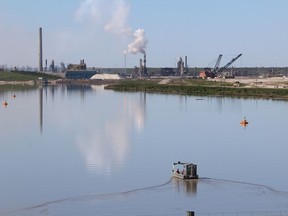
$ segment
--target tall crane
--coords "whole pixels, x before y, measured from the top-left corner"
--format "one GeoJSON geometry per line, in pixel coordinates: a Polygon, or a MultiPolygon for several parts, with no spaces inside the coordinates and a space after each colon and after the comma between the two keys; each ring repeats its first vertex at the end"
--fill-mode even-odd
{"type": "Polygon", "coordinates": [[[222,54],[220,54],[213,69],[212,68],[212,72],[216,74],[219,68],[220,63],[222,58],[222,54]]]}
{"type": "Polygon", "coordinates": [[[240,57],[243,55],[241,54],[238,55],[238,56],[234,58],[224,66],[222,67],[217,71],[215,72],[218,74],[222,72],[226,69],[240,57]]]}
{"type": "Polygon", "coordinates": [[[208,77],[212,78],[216,77],[226,69],[239,58],[239,57],[243,55],[241,54],[234,58],[224,66],[220,68],[219,69],[220,62],[222,58],[222,54],[220,54],[213,69],[209,68],[204,68],[204,70],[199,72],[199,77],[203,78],[207,78],[208,77]]]}

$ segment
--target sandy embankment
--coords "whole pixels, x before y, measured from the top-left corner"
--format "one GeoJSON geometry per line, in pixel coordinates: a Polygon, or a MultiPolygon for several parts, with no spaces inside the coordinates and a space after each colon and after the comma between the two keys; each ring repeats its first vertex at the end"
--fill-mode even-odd
{"type": "Polygon", "coordinates": [[[241,83],[247,85],[244,87],[250,88],[254,87],[263,88],[288,88],[288,77],[277,77],[263,78],[259,77],[255,78],[243,77],[235,77],[237,78],[229,79],[223,79],[219,78],[214,80],[219,81],[233,83],[236,85],[241,83]]]}

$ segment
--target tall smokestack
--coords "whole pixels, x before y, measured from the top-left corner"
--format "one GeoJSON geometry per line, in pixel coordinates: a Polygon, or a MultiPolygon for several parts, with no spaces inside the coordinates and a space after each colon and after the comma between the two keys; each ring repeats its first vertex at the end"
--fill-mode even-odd
{"type": "Polygon", "coordinates": [[[185,56],[185,72],[188,73],[188,63],[187,56],[185,56]]]}
{"type": "Polygon", "coordinates": [[[147,73],[146,62],[147,62],[146,58],[146,54],[144,54],[144,74],[146,77],[147,73]]]}
{"type": "Polygon", "coordinates": [[[43,53],[42,46],[42,29],[40,26],[39,31],[39,71],[42,72],[43,70],[43,55],[42,51],[43,53]]]}

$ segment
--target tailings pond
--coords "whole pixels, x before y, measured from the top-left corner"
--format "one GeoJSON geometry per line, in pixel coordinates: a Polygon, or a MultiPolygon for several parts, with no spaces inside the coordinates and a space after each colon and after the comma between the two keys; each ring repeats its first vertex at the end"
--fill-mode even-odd
{"type": "Polygon", "coordinates": [[[104,90],[103,86],[46,86],[20,90],[12,88],[0,92],[0,215],[16,216],[47,215],[59,216],[90,215],[110,216],[114,215],[137,216],[168,215],[185,216],[187,211],[194,211],[196,215],[287,215],[288,209],[288,143],[287,138],[288,124],[288,102],[276,100],[224,98],[220,97],[203,97],[139,93],[126,93],[104,90]],[[197,163],[199,180],[185,181],[171,178],[172,163],[177,161],[197,163]],[[250,123],[245,127],[241,126],[240,121],[245,117],[250,123]],[[4,106],[3,101],[7,101],[8,105],[4,106]]]}

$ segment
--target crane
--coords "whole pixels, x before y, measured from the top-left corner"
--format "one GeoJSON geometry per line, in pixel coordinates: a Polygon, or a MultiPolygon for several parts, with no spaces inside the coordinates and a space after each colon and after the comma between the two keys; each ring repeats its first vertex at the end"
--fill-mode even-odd
{"type": "Polygon", "coordinates": [[[226,69],[232,64],[240,57],[243,55],[241,54],[238,55],[238,56],[234,58],[224,66],[220,68],[220,69],[216,71],[216,74],[218,74],[222,72],[226,69]]]}
{"type": "Polygon", "coordinates": [[[203,78],[207,78],[208,77],[212,78],[216,77],[226,69],[239,58],[239,57],[243,55],[241,54],[234,58],[224,66],[220,68],[219,69],[220,62],[222,58],[222,54],[220,54],[213,69],[209,68],[204,68],[204,70],[199,72],[199,77],[203,78]]]}
{"type": "Polygon", "coordinates": [[[220,54],[213,69],[212,71],[213,73],[217,73],[217,72],[219,68],[220,62],[222,58],[222,54],[220,54]]]}

